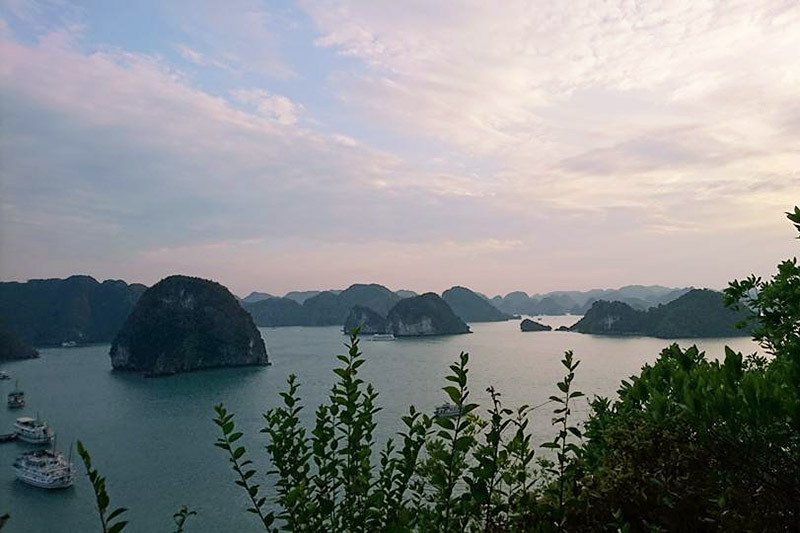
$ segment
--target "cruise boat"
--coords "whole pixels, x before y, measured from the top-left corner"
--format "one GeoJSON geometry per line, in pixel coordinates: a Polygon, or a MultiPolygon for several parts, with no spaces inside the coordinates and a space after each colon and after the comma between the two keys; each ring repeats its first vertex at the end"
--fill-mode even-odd
{"type": "Polygon", "coordinates": [[[23,454],[17,458],[12,467],[17,478],[21,481],[40,488],[53,489],[65,488],[71,486],[74,481],[74,465],[60,453],[54,450],[37,450],[23,454]]]}
{"type": "Polygon", "coordinates": [[[434,413],[434,418],[440,418],[457,416],[460,414],[460,410],[458,406],[450,403],[446,403],[435,408],[434,413]]]}
{"type": "Polygon", "coordinates": [[[52,430],[45,421],[28,417],[19,417],[14,424],[14,429],[19,439],[30,444],[49,444],[53,439],[54,435],[52,430]]]}
{"type": "Polygon", "coordinates": [[[393,334],[389,333],[390,334],[373,334],[369,339],[372,341],[391,341],[395,340],[395,336],[393,334]]]}
{"type": "Polygon", "coordinates": [[[8,394],[8,399],[7,404],[9,408],[20,408],[25,406],[25,398],[24,391],[18,389],[18,383],[15,385],[15,389],[8,394]]]}

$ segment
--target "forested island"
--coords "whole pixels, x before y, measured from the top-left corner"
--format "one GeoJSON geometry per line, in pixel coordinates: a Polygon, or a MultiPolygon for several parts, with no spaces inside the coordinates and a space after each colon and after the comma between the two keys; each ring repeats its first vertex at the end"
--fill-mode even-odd
{"type": "Polygon", "coordinates": [[[599,301],[594,303],[584,317],[569,329],[577,332],[604,335],[637,335],[664,338],[688,338],[745,336],[750,334],[750,328],[737,328],[736,325],[745,321],[750,314],[744,309],[735,310],[725,306],[722,293],[706,289],[694,289],[684,294],[675,300],[666,304],[651,308],[646,311],[637,310],[622,302],[599,301]]]}
{"type": "Polygon", "coordinates": [[[146,289],[142,284],[128,284],[120,280],[107,280],[101,283],[89,276],[78,275],[63,279],[31,280],[25,283],[13,282],[0,282],[0,320],[26,342],[34,346],[46,346],[59,345],[64,342],[89,343],[110,342],[146,289]]]}
{"type": "Polygon", "coordinates": [[[110,352],[112,367],[118,370],[141,371],[148,375],[163,375],[208,368],[255,365],[267,365],[268,359],[265,344],[251,317],[238,303],[236,299],[224,286],[208,280],[178,275],[165,278],[145,292],[113,341],[110,352]]]}
{"type": "MultiPolygon", "coordinates": [[[[645,335],[669,338],[690,337],[714,337],[747,334],[728,326],[743,317],[723,308],[720,294],[709,291],[633,285],[616,289],[554,292],[532,297],[519,291],[491,298],[462,286],[455,286],[443,292],[436,305],[431,324],[448,324],[444,328],[431,327],[440,334],[449,331],[462,332],[462,325],[452,326],[451,313],[462,323],[504,321],[512,318],[512,313],[557,314],[585,311],[585,317],[570,328],[558,328],[585,333],[624,335],[645,335]]],[[[34,346],[111,342],[147,287],[118,280],[107,280],[101,283],[88,276],[73,276],[69,278],[0,283],[0,319],[24,343],[34,346]]],[[[389,321],[390,313],[400,302],[419,297],[415,292],[406,290],[393,291],[381,284],[354,284],[343,290],[307,291],[292,291],[281,297],[262,291],[254,291],[244,298],[234,300],[250,314],[257,327],[303,326],[342,326],[346,332],[359,325],[364,333],[393,333],[393,327],[406,332],[415,330],[402,321],[389,321]]],[[[520,327],[524,331],[538,330],[526,322],[520,327]]],[[[416,329],[423,331],[429,329],[418,324],[416,329]]]]}
{"type": "Polygon", "coordinates": [[[25,342],[19,335],[9,329],[0,321],[0,362],[28,359],[38,357],[38,351],[25,342]]]}

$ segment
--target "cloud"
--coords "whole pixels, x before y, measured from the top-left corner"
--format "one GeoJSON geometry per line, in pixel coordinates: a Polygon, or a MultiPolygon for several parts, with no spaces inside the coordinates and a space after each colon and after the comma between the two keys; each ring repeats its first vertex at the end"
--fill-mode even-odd
{"type": "Polygon", "coordinates": [[[179,25],[188,42],[178,45],[187,47],[194,59],[199,59],[197,50],[202,50],[202,64],[230,69],[240,75],[251,73],[259,74],[282,80],[294,78],[297,72],[282,58],[281,52],[284,46],[281,31],[289,25],[282,10],[255,0],[233,0],[222,3],[208,0],[190,1],[181,0],[164,4],[163,11],[179,25]]]}
{"type": "Polygon", "coordinates": [[[232,95],[239,101],[243,103],[253,105],[259,114],[277,121],[282,124],[289,125],[298,122],[298,116],[302,111],[302,106],[293,102],[287,97],[279,95],[273,95],[268,91],[260,89],[239,89],[232,91],[232,95]]]}
{"type": "Polygon", "coordinates": [[[800,40],[800,10],[794,2],[760,4],[676,1],[642,5],[625,2],[546,3],[509,1],[502,8],[481,2],[365,2],[341,0],[302,3],[305,12],[244,0],[233,7],[172,2],[163,6],[176,29],[163,38],[168,51],[137,52],[119,43],[92,42],[80,16],[63,19],[35,10],[10,15],[0,34],[0,95],[2,139],[0,146],[0,270],[5,278],[64,275],[78,271],[150,282],[177,270],[219,279],[238,290],[338,286],[367,279],[421,289],[466,284],[489,293],[523,288],[529,292],[631,283],[719,284],[734,274],[735,258],[760,273],[794,250],[780,215],[800,193],[796,51],[800,40]],[[289,47],[307,34],[295,31],[309,16],[318,32],[295,50],[289,47]],[[23,17],[35,30],[18,31],[23,17]]]}
{"type": "MultiPolygon", "coordinates": [[[[344,103],[377,121],[450,146],[465,156],[492,160],[501,171],[485,177],[496,184],[501,174],[516,197],[533,190],[541,201],[551,197],[556,206],[580,208],[651,204],[658,194],[691,190],[693,183],[709,178],[736,191],[741,184],[800,167],[794,124],[786,112],[797,109],[797,51],[800,47],[800,4],[789,1],[765,2],[679,1],[638,4],[627,2],[504,2],[502,7],[481,2],[391,4],[361,0],[332,0],[302,3],[321,31],[316,44],[361,61],[367,71],[338,72],[333,79],[344,103]],[[596,191],[614,191],[607,196],[596,191]]],[[[675,206],[659,205],[666,212],[675,206]]]]}

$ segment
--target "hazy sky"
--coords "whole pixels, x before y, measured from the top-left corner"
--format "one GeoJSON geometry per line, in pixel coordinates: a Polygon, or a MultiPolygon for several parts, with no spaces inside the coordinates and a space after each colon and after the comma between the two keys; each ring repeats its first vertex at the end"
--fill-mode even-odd
{"type": "Polygon", "coordinates": [[[440,290],[459,283],[490,294],[617,286],[632,283],[721,287],[734,276],[770,273],[778,260],[796,254],[797,242],[782,213],[800,201],[800,1],[521,1],[341,0],[286,2],[234,1],[0,2],[0,279],[64,276],[79,273],[151,283],[174,272],[216,279],[238,293],[349,286],[352,282],[381,282],[395,289],[440,290]]]}

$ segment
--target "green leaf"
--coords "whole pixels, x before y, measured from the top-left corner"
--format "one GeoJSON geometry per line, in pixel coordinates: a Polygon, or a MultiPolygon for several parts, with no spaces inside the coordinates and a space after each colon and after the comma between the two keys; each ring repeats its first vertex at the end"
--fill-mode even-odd
{"type": "Polygon", "coordinates": [[[111,521],[118,516],[126,512],[129,509],[122,507],[116,509],[109,514],[107,518],[107,521],[111,521]]]}
{"type": "Polygon", "coordinates": [[[127,526],[128,522],[126,521],[121,521],[123,522],[118,522],[112,525],[108,528],[108,533],[118,533],[124,529],[127,526]]]}

